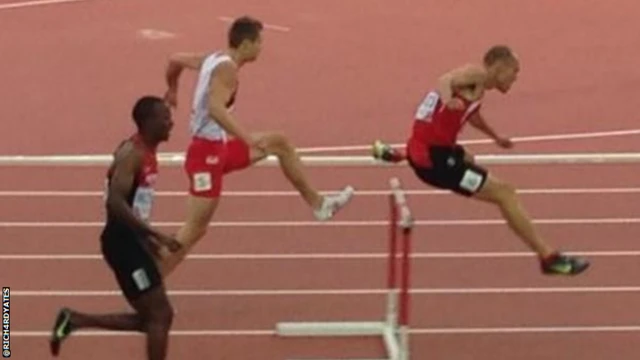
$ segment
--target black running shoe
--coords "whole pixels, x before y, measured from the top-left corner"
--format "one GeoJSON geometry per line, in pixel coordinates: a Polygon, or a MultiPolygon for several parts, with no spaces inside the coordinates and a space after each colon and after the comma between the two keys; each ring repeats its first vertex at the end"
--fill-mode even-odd
{"type": "Polygon", "coordinates": [[[580,274],[586,270],[591,264],[585,259],[570,256],[559,253],[556,253],[548,258],[541,260],[541,268],[543,273],[547,275],[560,275],[571,276],[580,274]]]}
{"type": "Polygon", "coordinates": [[[71,333],[72,331],[70,320],[71,316],[71,311],[66,308],[62,308],[58,313],[52,332],[50,340],[50,350],[53,356],[58,356],[61,344],[71,333]]]}

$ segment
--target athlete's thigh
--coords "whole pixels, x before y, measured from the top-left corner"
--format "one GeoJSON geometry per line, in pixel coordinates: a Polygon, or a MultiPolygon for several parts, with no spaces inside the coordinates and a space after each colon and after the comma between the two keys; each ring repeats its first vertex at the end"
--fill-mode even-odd
{"type": "Polygon", "coordinates": [[[225,161],[223,169],[224,174],[245,169],[262,159],[260,156],[261,154],[258,149],[252,147],[242,140],[235,138],[226,142],[225,147],[225,161]]]}
{"type": "Polygon", "coordinates": [[[504,190],[510,188],[510,185],[495,176],[491,174],[488,174],[483,184],[478,191],[474,194],[474,198],[484,201],[494,203],[498,202],[504,192],[504,190]]]}
{"type": "Polygon", "coordinates": [[[220,196],[222,190],[224,169],[227,158],[226,148],[224,142],[217,142],[198,139],[194,139],[187,150],[184,168],[189,180],[189,194],[194,197],[209,199],[214,199],[220,196]]]}
{"type": "Polygon", "coordinates": [[[125,297],[131,305],[139,298],[148,292],[163,286],[163,281],[156,262],[152,255],[142,244],[142,239],[132,232],[122,232],[104,233],[102,241],[102,252],[116,279],[125,297]]]}
{"type": "Polygon", "coordinates": [[[206,225],[211,221],[219,203],[219,197],[209,197],[189,195],[187,199],[187,210],[186,219],[188,223],[206,225]]]}
{"type": "Polygon", "coordinates": [[[469,197],[477,193],[483,187],[489,172],[482,167],[466,159],[467,154],[462,147],[456,147],[452,149],[442,148],[433,148],[430,150],[433,163],[433,168],[430,175],[433,182],[443,188],[449,189],[458,194],[469,197]]]}

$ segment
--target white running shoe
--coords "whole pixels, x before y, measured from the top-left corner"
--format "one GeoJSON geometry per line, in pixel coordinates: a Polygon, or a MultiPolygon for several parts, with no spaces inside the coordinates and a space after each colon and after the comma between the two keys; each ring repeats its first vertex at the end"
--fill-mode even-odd
{"type": "Polygon", "coordinates": [[[335,195],[330,195],[324,196],[322,206],[318,209],[314,210],[314,215],[317,220],[324,221],[331,219],[334,215],[348,203],[354,194],[354,188],[351,186],[347,186],[341,191],[335,195]]]}

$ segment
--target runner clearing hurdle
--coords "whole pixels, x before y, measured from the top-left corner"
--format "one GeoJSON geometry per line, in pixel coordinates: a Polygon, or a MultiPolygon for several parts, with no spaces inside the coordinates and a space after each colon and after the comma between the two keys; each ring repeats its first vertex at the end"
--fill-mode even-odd
{"type": "Polygon", "coordinates": [[[467,122],[493,139],[499,147],[510,148],[514,145],[509,139],[499,136],[487,123],[480,112],[481,102],[486,90],[496,89],[503,93],[507,93],[515,81],[520,67],[518,58],[508,46],[498,45],[489,49],[484,56],[482,65],[471,64],[453,70],[440,77],[438,88],[428,93],[419,106],[415,114],[412,133],[406,145],[406,154],[393,149],[388,145],[380,141],[375,142],[373,148],[373,158],[390,162],[399,162],[407,160],[417,177],[424,182],[437,188],[446,189],[458,194],[491,203],[497,206],[513,232],[522,240],[538,255],[542,272],[547,275],[577,275],[589,268],[589,262],[580,258],[565,255],[550,247],[537,232],[522,206],[512,185],[501,180],[490,174],[487,170],[475,163],[472,155],[468,154],[462,146],[457,143],[457,137],[467,122]]]}

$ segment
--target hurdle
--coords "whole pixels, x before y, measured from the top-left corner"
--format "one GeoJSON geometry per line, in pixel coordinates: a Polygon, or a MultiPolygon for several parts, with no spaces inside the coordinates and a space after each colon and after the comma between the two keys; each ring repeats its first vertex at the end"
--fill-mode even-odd
{"type": "MultiPolygon", "coordinates": [[[[589,153],[565,153],[553,154],[543,153],[521,154],[479,154],[475,156],[475,162],[484,165],[542,165],[565,164],[623,164],[640,162],[640,152],[635,153],[631,152],[597,153],[591,152],[589,153]]],[[[0,166],[30,167],[35,166],[77,166],[81,167],[90,166],[108,166],[113,160],[113,154],[95,154],[93,155],[0,155],[0,166]]],[[[395,163],[389,163],[375,159],[371,156],[353,155],[349,156],[299,156],[300,160],[305,166],[324,167],[397,167],[406,166],[405,162],[395,163]]],[[[184,153],[158,153],[158,163],[162,166],[183,166],[185,159],[184,153]]],[[[254,165],[258,167],[279,167],[279,160],[274,156],[270,156],[254,165]]]]}
{"type": "Polygon", "coordinates": [[[383,360],[409,360],[409,303],[411,234],[414,222],[401,184],[398,178],[391,178],[389,182],[391,190],[389,197],[390,216],[389,229],[389,249],[386,306],[386,314],[380,321],[356,322],[282,322],[276,323],[276,335],[286,337],[380,337],[384,344],[387,356],[383,360]],[[398,258],[398,246],[400,242],[402,255],[398,258]],[[398,242],[398,235],[401,231],[403,240],[398,242]],[[400,262],[400,270],[398,273],[398,262],[400,262]]]}

